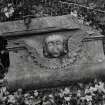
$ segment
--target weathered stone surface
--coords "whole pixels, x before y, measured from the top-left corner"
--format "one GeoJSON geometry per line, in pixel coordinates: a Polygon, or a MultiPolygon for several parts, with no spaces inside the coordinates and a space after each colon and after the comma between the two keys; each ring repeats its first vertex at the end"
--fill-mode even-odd
{"type": "MultiPolygon", "coordinates": [[[[32,35],[20,37],[9,40],[8,48],[9,47],[19,47],[24,46],[24,48],[20,50],[18,49],[11,51],[10,52],[10,60],[11,64],[9,70],[9,71],[6,77],[8,82],[8,87],[11,89],[22,88],[26,89],[35,88],[52,87],[56,86],[65,85],[69,84],[72,81],[78,81],[88,79],[92,79],[96,77],[103,76],[105,75],[105,59],[103,49],[102,40],[99,38],[103,36],[101,36],[98,38],[95,37],[95,35],[89,35],[86,31],[86,26],[84,26],[85,29],[83,30],[83,26],[79,28],[79,27],[76,26],[80,26],[79,24],[75,26],[74,24],[71,25],[73,18],[68,16],[67,15],[68,19],[65,18],[66,16],[62,17],[42,18],[42,19],[45,23],[45,19],[47,21],[47,26],[52,27],[52,26],[57,27],[60,29],[64,28],[67,25],[66,29],[69,29],[67,30],[61,30],[58,32],[54,28],[55,32],[46,33],[41,34],[37,33],[36,35],[30,36],[32,35]],[[45,58],[43,55],[43,42],[46,36],[52,35],[52,33],[54,34],[58,34],[63,35],[68,39],[68,50],[69,48],[68,56],[63,60],[62,65],[54,59],[55,60],[45,58]],[[65,19],[65,23],[63,20],[65,19]],[[60,18],[60,20],[57,19],[60,18]]],[[[37,20],[32,20],[37,23],[35,30],[40,28],[41,27],[41,30],[45,29],[46,25],[46,24],[41,26],[42,25],[40,24],[38,25],[40,19],[35,19],[37,20]],[[38,23],[36,22],[39,21],[38,23]]],[[[23,30],[18,27],[21,31],[23,30]]],[[[46,29],[47,31],[50,29],[46,29]]]]}
{"type": "Polygon", "coordinates": [[[76,19],[72,19],[74,18],[70,15],[66,15],[62,16],[52,17],[47,17],[32,19],[32,20],[29,26],[29,28],[28,30],[24,24],[24,20],[13,21],[11,22],[6,22],[0,23],[0,35],[7,36],[21,35],[26,34],[33,34],[42,32],[46,32],[58,30],[65,29],[78,29],[79,27],[79,26],[76,21],[76,19]]]}

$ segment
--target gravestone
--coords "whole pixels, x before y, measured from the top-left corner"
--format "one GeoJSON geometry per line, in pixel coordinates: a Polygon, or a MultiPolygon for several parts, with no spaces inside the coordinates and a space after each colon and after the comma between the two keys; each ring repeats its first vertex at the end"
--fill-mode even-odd
{"type": "Polygon", "coordinates": [[[65,16],[47,17],[35,19],[32,19],[32,21],[29,28],[27,29],[24,24],[24,21],[22,20],[10,22],[0,23],[0,30],[1,36],[5,36],[8,40],[8,46],[10,57],[10,64],[9,71],[6,76],[7,81],[8,85],[8,88],[13,89],[21,88],[26,89],[54,87],[59,86],[65,85],[69,85],[71,83],[70,82],[83,80],[88,79],[93,79],[102,75],[105,75],[105,65],[104,67],[105,58],[104,54],[102,41],[104,37],[97,32],[93,31],[90,35],[89,30],[91,29],[87,26],[79,24],[77,19],[69,15],[63,15],[65,16]]]}

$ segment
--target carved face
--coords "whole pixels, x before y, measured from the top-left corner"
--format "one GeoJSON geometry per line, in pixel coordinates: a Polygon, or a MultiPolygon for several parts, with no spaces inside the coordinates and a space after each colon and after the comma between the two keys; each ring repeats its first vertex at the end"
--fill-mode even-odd
{"type": "Polygon", "coordinates": [[[48,36],[45,40],[46,54],[47,57],[56,58],[60,57],[61,56],[66,55],[64,54],[68,52],[65,50],[64,41],[64,37],[60,35],[50,35],[52,36],[48,36]]]}

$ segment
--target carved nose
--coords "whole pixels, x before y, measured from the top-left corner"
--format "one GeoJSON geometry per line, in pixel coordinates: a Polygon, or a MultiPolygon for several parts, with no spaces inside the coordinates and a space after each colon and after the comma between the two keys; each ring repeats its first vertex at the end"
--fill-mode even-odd
{"type": "Polygon", "coordinates": [[[53,52],[58,52],[59,50],[56,46],[53,50],[53,52]]]}

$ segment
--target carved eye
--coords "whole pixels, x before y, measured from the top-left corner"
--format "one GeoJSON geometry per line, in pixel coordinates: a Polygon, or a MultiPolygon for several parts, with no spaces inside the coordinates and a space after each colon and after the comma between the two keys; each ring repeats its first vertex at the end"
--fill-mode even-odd
{"type": "Polygon", "coordinates": [[[56,41],[56,45],[61,45],[63,43],[60,41],[56,41]]]}
{"type": "Polygon", "coordinates": [[[48,46],[50,47],[53,46],[53,42],[48,42],[48,46]]]}

